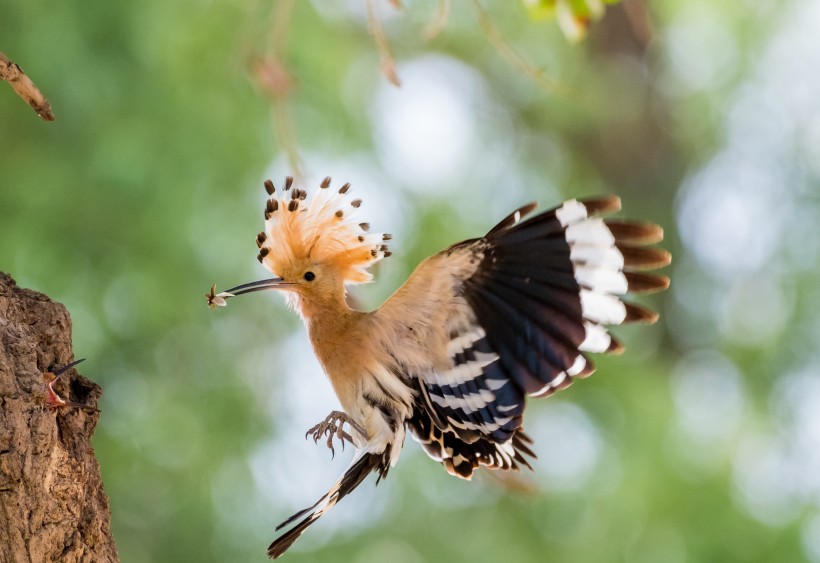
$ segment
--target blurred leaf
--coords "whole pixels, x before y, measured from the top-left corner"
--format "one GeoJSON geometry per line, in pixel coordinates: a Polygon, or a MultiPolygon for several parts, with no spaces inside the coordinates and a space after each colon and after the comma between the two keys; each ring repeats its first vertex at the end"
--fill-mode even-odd
{"type": "Polygon", "coordinates": [[[621,0],[523,0],[531,18],[537,20],[556,19],[561,30],[570,42],[578,42],[584,38],[591,24],[603,17],[605,9],[604,4],[615,4],[621,0]]]}

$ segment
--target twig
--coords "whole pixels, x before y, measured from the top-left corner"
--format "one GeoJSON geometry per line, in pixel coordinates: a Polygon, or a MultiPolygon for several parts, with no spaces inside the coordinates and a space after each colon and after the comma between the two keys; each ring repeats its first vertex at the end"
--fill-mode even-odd
{"type": "Polygon", "coordinates": [[[293,0],[279,0],[272,14],[273,20],[272,28],[269,37],[269,51],[272,55],[281,57],[287,46],[288,37],[295,1],[293,0]]]}
{"type": "Polygon", "coordinates": [[[567,90],[561,85],[546,76],[542,70],[532,66],[523,59],[509,44],[503,37],[492,21],[488,14],[483,10],[478,0],[470,0],[476,13],[480,25],[488,40],[503,58],[550,93],[568,94],[567,90]]]}
{"type": "Polygon", "coordinates": [[[401,84],[396,72],[396,65],[395,60],[391,52],[388,41],[380,22],[375,13],[374,0],[366,0],[368,23],[380,56],[380,69],[390,83],[400,88],[401,84]]]}
{"type": "Polygon", "coordinates": [[[439,5],[437,14],[434,20],[429,23],[425,29],[424,35],[427,40],[432,40],[442,32],[446,25],[449,18],[450,9],[451,7],[450,0],[439,0],[439,5]]]}
{"type": "Polygon", "coordinates": [[[277,131],[280,133],[281,141],[287,155],[289,166],[293,176],[300,182],[304,182],[304,176],[302,168],[302,163],[295,137],[293,123],[289,109],[284,100],[280,100],[274,104],[274,117],[277,131]]]}
{"type": "Polygon", "coordinates": [[[51,110],[50,103],[24,72],[21,67],[12,61],[4,54],[0,51],[0,79],[8,82],[17,94],[19,96],[30,105],[43,120],[50,121],[54,121],[54,116],[51,110]]]}
{"type": "Polygon", "coordinates": [[[273,106],[273,127],[282,148],[286,155],[293,176],[302,181],[303,177],[302,165],[288,103],[288,97],[293,88],[293,81],[284,62],[291,20],[295,4],[295,0],[280,0],[271,14],[272,18],[271,30],[268,35],[267,58],[254,60],[252,69],[257,82],[270,96],[273,106]]]}
{"type": "Polygon", "coordinates": [[[646,49],[647,45],[651,42],[655,34],[650,18],[648,14],[646,4],[640,0],[625,0],[621,4],[636,38],[641,45],[642,49],[646,49]]]}

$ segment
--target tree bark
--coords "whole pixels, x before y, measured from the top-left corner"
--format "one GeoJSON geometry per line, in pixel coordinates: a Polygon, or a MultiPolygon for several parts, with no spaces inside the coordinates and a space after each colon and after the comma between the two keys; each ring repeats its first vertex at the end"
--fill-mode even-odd
{"type": "MultiPolygon", "coordinates": [[[[95,410],[70,407],[50,408],[46,405],[47,388],[43,373],[67,364],[74,359],[71,347],[71,319],[64,306],[37,292],[19,288],[11,277],[0,272],[0,562],[106,562],[119,561],[111,533],[108,499],[104,491],[91,441],[99,416],[95,410]]],[[[101,394],[100,387],[70,369],[59,378],[54,388],[62,398],[95,407],[101,394]]]]}

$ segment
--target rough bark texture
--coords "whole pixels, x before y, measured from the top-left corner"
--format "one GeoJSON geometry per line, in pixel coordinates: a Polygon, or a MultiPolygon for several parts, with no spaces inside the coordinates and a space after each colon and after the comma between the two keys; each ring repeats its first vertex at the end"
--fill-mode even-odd
{"type": "MultiPolygon", "coordinates": [[[[67,310],[44,295],[17,287],[13,279],[0,272],[0,562],[106,562],[118,560],[115,545],[111,535],[108,499],[104,492],[90,439],[100,416],[97,411],[74,408],[51,409],[46,406],[46,382],[42,375],[53,367],[68,364],[74,359],[71,346],[71,321],[67,310]]],[[[54,389],[65,399],[95,406],[101,394],[100,386],[78,375],[73,368],[61,376],[54,389]]]]}

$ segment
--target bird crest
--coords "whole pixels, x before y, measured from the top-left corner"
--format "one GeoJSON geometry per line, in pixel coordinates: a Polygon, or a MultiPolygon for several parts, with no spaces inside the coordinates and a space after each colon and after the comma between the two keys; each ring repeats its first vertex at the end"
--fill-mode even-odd
{"type": "Polygon", "coordinates": [[[272,181],[265,181],[265,188],[269,196],[264,212],[265,222],[264,230],[257,235],[257,244],[260,250],[257,259],[268,269],[278,276],[301,263],[308,262],[333,267],[347,285],[370,282],[373,276],[367,271],[372,264],[392,255],[384,241],[390,240],[391,234],[369,233],[369,223],[359,220],[359,210],[362,204],[362,199],[352,197],[349,182],[337,189],[331,188],[331,179],[327,176],[321,183],[319,189],[310,194],[304,190],[293,187],[293,178],[289,176],[281,189],[277,190],[272,181]]]}

